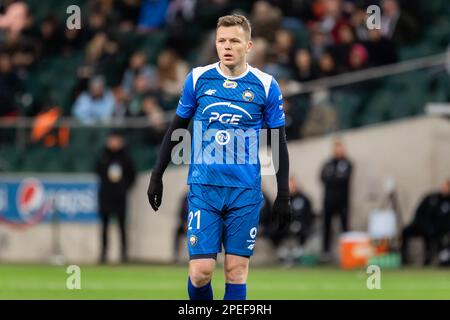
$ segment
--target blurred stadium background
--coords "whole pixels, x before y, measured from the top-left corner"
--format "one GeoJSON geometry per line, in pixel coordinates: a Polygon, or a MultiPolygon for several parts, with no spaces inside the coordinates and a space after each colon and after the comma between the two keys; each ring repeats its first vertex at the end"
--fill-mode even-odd
{"type": "MultiPolygon", "coordinates": [[[[450,3],[446,0],[290,0],[286,1],[220,0],[68,0],[24,1],[2,0],[0,4],[0,298],[186,298],[184,291],[186,254],[183,244],[179,266],[173,266],[173,239],[178,223],[179,210],[185,191],[186,167],[173,166],[166,174],[163,206],[156,216],[145,199],[149,172],[156,158],[161,138],[176,107],[185,76],[191,68],[216,61],[214,42],[215,24],[219,16],[235,12],[245,14],[251,20],[254,46],[248,63],[276,76],[285,97],[286,121],[292,171],[303,189],[311,198],[316,218],[312,232],[300,255],[287,266],[280,266],[276,251],[263,236],[258,241],[252,263],[256,268],[250,274],[249,299],[450,298],[448,270],[436,266],[424,269],[419,266],[424,249],[420,241],[414,242],[411,252],[416,265],[412,269],[401,267],[398,258],[399,231],[411,221],[419,201],[426,193],[438,189],[443,180],[450,177],[450,52],[450,3]],[[130,266],[92,266],[98,262],[100,238],[94,167],[107,135],[112,129],[122,129],[139,174],[129,200],[128,222],[130,266]],[[331,266],[320,266],[322,191],[319,179],[320,167],[330,154],[332,141],[337,135],[343,138],[355,167],[352,188],[350,229],[370,239],[369,251],[363,246],[362,260],[356,270],[342,270],[342,242],[335,231],[331,266]],[[382,241],[368,231],[384,233],[370,225],[371,217],[382,210],[394,194],[396,201],[394,231],[382,241]],[[95,115],[78,110],[91,81],[103,82],[106,111],[95,115]],[[66,291],[64,264],[86,265],[80,294],[66,291]],[[365,267],[368,263],[382,266],[382,290],[367,290],[365,267]],[[368,5],[378,5],[381,9],[381,29],[369,30],[366,25],[368,5]],[[81,29],[69,30],[65,21],[72,15],[66,10],[71,4],[81,7],[81,29]],[[268,289],[265,278],[279,284],[268,289]],[[285,289],[292,283],[296,284],[291,291],[285,289]]],[[[118,233],[112,227],[110,253],[112,263],[119,263],[118,233]]],[[[275,190],[274,176],[264,176],[263,188],[273,200],[275,190]]],[[[219,272],[215,279],[220,297],[221,279],[219,272]]]]}

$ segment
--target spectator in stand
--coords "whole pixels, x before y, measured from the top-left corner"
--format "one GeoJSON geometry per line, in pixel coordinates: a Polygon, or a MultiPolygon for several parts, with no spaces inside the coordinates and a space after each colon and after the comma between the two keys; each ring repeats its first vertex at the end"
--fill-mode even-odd
{"type": "Polygon", "coordinates": [[[9,5],[6,9],[6,13],[0,16],[0,31],[4,30],[8,33],[17,35],[21,33],[21,32],[26,26],[29,13],[28,5],[25,2],[20,1],[14,2],[9,5]]]}
{"type": "Polygon", "coordinates": [[[154,94],[148,93],[143,97],[142,107],[142,111],[144,116],[146,116],[149,121],[153,134],[157,141],[159,143],[166,129],[166,124],[164,112],[160,106],[158,97],[154,94]]]}
{"type": "Polygon", "coordinates": [[[274,41],[276,32],[280,27],[282,15],[280,9],[271,5],[268,1],[260,0],[254,3],[252,10],[250,19],[252,27],[252,37],[260,37],[264,38],[270,42],[274,41]]]}
{"type": "Polygon", "coordinates": [[[335,61],[333,57],[330,53],[324,52],[320,57],[318,67],[318,77],[326,77],[333,76],[337,74],[335,63],[335,61]]]}
{"type": "Polygon", "coordinates": [[[114,96],[110,90],[105,87],[104,77],[98,76],[91,79],[89,83],[89,92],[83,92],[77,99],[73,107],[73,114],[76,119],[85,124],[93,124],[100,121],[104,122],[110,120],[113,114],[115,101],[114,100],[114,96]]]}
{"type": "Polygon", "coordinates": [[[105,32],[100,32],[93,37],[86,46],[84,60],[77,70],[77,74],[80,81],[78,85],[81,91],[87,87],[88,80],[97,74],[105,74],[111,68],[111,64],[113,64],[115,55],[117,54],[119,48],[116,42],[110,40],[105,32]]]}
{"type": "Polygon", "coordinates": [[[124,0],[122,1],[114,1],[114,10],[118,15],[117,23],[121,32],[129,32],[133,30],[137,24],[139,18],[140,12],[140,4],[141,0],[124,0]]]}
{"type": "Polygon", "coordinates": [[[183,87],[185,78],[188,73],[188,66],[186,62],[182,60],[179,56],[174,50],[170,49],[165,49],[159,54],[157,63],[156,72],[156,88],[161,91],[169,100],[178,97],[183,87]]]}
{"type": "Polygon", "coordinates": [[[44,19],[40,27],[40,41],[42,49],[41,50],[41,55],[45,56],[54,55],[60,53],[64,39],[63,32],[64,28],[60,27],[59,21],[57,19],[53,14],[48,14],[44,19]]]}
{"type": "Polygon", "coordinates": [[[84,48],[87,42],[88,36],[84,28],[78,29],[72,29],[64,28],[64,33],[61,46],[62,46],[62,52],[64,56],[69,56],[76,52],[76,51],[80,50],[84,48]]]}
{"type": "Polygon", "coordinates": [[[316,71],[314,67],[312,62],[312,58],[309,50],[305,49],[298,49],[295,54],[295,68],[294,79],[298,81],[303,82],[312,80],[316,78],[316,71]]]}
{"type": "Polygon", "coordinates": [[[376,66],[391,64],[397,62],[397,54],[395,46],[392,40],[386,38],[381,35],[381,31],[377,29],[369,30],[369,41],[363,42],[364,46],[368,49],[370,60],[371,65],[376,66]]]}
{"type": "Polygon", "coordinates": [[[266,58],[269,45],[267,41],[263,38],[259,37],[260,38],[254,38],[253,41],[253,47],[251,51],[249,52],[248,57],[248,63],[254,67],[257,68],[261,70],[265,69],[266,63],[266,58]]]}
{"type": "Polygon", "coordinates": [[[350,25],[346,24],[341,24],[339,28],[337,28],[336,32],[336,36],[335,43],[328,48],[328,50],[332,55],[335,59],[338,71],[343,72],[347,71],[348,58],[350,49],[355,41],[355,37],[352,29],[350,25]]]}
{"type": "Polygon", "coordinates": [[[368,60],[369,58],[367,49],[361,44],[357,43],[358,44],[353,44],[350,49],[348,57],[348,63],[347,67],[349,71],[357,71],[363,69],[367,66],[368,60]]]}
{"type": "Polygon", "coordinates": [[[140,31],[150,31],[154,30],[159,29],[165,24],[166,20],[166,15],[169,4],[169,0],[142,0],[141,3],[140,18],[139,16],[138,29],[140,31]]]}
{"type": "Polygon", "coordinates": [[[156,86],[155,68],[151,66],[147,63],[147,57],[144,51],[136,51],[131,57],[129,61],[129,66],[126,70],[123,77],[121,85],[124,92],[128,98],[131,98],[132,93],[135,80],[136,76],[141,76],[146,78],[149,87],[156,86]]]}
{"type": "Polygon", "coordinates": [[[318,61],[322,55],[326,52],[326,48],[328,47],[330,43],[329,39],[328,34],[316,26],[312,28],[312,31],[310,36],[311,38],[311,53],[313,57],[314,60],[318,61]]]}
{"type": "Polygon", "coordinates": [[[294,38],[293,34],[288,30],[284,29],[280,29],[275,33],[274,50],[274,55],[275,53],[277,63],[283,67],[288,68],[292,65],[294,53],[294,38]]]}
{"type": "Polygon", "coordinates": [[[396,45],[400,46],[403,45],[408,44],[417,39],[419,34],[420,28],[415,20],[407,13],[401,10],[397,0],[382,0],[381,3],[382,8],[381,27],[381,34],[388,39],[392,39],[396,45]]]}
{"type": "Polygon", "coordinates": [[[89,40],[93,38],[96,34],[104,32],[107,32],[108,27],[107,18],[105,14],[98,9],[93,9],[91,13],[89,14],[88,19],[88,24],[86,29],[86,33],[89,40]]]}
{"type": "Polygon", "coordinates": [[[127,116],[135,117],[143,115],[142,106],[143,100],[145,96],[150,90],[150,86],[147,77],[143,74],[138,74],[134,79],[132,91],[130,96],[131,100],[128,105],[128,109],[127,116]]]}
{"type": "Polygon", "coordinates": [[[15,97],[20,87],[20,81],[18,77],[13,68],[11,57],[8,53],[4,52],[0,52],[0,117],[10,117],[19,115],[19,110],[16,104],[15,97]]]}

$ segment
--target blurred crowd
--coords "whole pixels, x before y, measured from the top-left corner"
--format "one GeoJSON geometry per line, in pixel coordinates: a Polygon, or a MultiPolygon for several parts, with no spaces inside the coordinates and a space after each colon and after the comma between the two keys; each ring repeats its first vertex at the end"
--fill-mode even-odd
{"type": "MultiPolygon", "coordinates": [[[[55,104],[51,96],[37,104],[31,111],[24,112],[20,105],[29,104],[33,97],[24,86],[28,73],[36,69],[45,59],[57,56],[68,58],[82,51],[82,57],[75,74],[61,74],[61,77],[74,77],[77,81],[72,93],[71,108],[66,113],[87,124],[129,117],[147,117],[151,125],[153,140],[157,144],[166,124],[164,105],[168,103],[175,108],[186,75],[192,67],[217,61],[214,40],[216,20],[219,16],[235,12],[244,13],[251,19],[254,48],[249,57],[249,63],[277,77],[285,97],[295,93],[302,82],[396,62],[398,47],[415,41],[419,35],[419,18],[410,2],[404,1],[401,8],[398,0],[293,0],[289,1],[179,0],[96,0],[81,2],[81,29],[69,30],[57,12],[49,12],[38,21],[26,1],[5,0],[0,8],[0,117],[33,116],[55,104]],[[130,51],[122,37],[132,34],[151,35],[164,31],[169,37],[154,62],[149,61],[149,54],[144,50],[132,50],[123,63],[118,57],[126,50],[130,51]],[[366,26],[366,8],[373,3],[381,7],[381,29],[369,30],[366,26]],[[112,66],[118,70],[111,76],[112,66]]],[[[294,97],[286,99],[287,127],[288,139],[294,139],[302,137],[302,127],[310,105],[294,97]]],[[[315,128],[303,128],[313,133],[315,128]]]]}

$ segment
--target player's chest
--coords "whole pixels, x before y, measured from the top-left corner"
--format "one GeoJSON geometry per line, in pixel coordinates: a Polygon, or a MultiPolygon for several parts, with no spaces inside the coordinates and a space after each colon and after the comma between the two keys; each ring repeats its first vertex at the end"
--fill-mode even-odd
{"type": "Polygon", "coordinates": [[[265,100],[265,93],[258,87],[251,86],[251,83],[227,80],[212,80],[203,82],[198,86],[196,91],[197,109],[196,116],[197,120],[205,121],[211,123],[215,122],[232,126],[251,126],[260,122],[263,116],[263,108],[265,100]]]}

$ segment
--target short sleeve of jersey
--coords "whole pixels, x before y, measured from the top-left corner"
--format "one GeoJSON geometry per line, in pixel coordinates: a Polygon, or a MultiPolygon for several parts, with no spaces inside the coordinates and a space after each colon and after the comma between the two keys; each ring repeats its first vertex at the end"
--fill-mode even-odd
{"type": "Polygon", "coordinates": [[[183,89],[182,94],[177,107],[176,114],[181,117],[186,119],[190,118],[194,115],[196,108],[196,102],[194,89],[192,71],[186,78],[183,89]]]}
{"type": "Polygon", "coordinates": [[[285,116],[283,108],[283,99],[281,91],[278,84],[273,77],[271,83],[269,90],[264,114],[264,119],[266,124],[268,128],[273,128],[280,127],[285,125],[285,116]]]}

